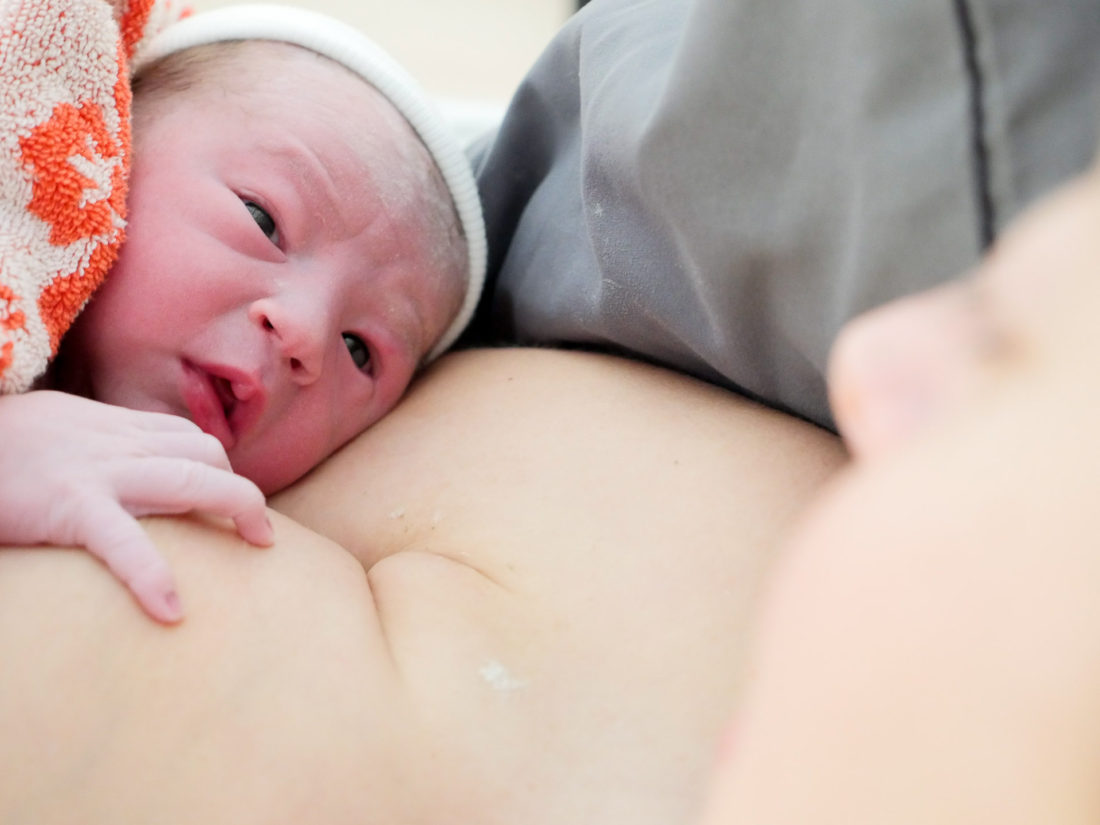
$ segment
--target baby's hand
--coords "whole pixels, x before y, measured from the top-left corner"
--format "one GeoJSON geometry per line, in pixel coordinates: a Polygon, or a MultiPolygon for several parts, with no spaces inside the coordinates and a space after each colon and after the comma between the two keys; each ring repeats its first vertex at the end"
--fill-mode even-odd
{"type": "Polygon", "coordinates": [[[183,618],[170,567],[135,518],[140,515],[181,513],[199,510],[233,519],[242,538],[256,545],[270,545],[274,539],[262,492],[252,482],[233,473],[221,443],[184,418],[171,415],[130,410],[59,392],[38,391],[0,397],[0,544],[80,545],[102,560],[152,617],[169,624],[183,618]]]}

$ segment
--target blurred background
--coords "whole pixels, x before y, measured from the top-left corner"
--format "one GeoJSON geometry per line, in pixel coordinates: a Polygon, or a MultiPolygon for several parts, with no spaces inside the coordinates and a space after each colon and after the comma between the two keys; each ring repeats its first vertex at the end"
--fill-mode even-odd
{"type": "MultiPolygon", "coordinates": [[[[501,104],[507,102],[520,79],[559,26],[577,7],[577,0],[400,0],[391,3],[380,0],[286,0],[284,4],[302,6],[330,14],[360,28],[402,63],[430,93],[439,98],[501,104]]],[[[235,0],[187,0],[197,11],[234,4],[235,0]]]]}

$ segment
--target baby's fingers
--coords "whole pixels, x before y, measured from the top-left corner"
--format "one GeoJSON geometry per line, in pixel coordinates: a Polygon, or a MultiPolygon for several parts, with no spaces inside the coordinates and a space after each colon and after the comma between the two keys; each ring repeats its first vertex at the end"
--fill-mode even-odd
{"type": "Polygon", "coordinates": [[[274,542],[273,529],[267,515],[265,496],[254,483],[231,472],[199,462],[175,458],[146,458],[135,462],[131,471],[120,476],[115,482],[116,494],[128,511],[136,515],[179,513],[201,511],[232,519],[241,537],[252,544],[267,546],[274,542]]]}
{"type": "Polygon", "coordinates": [[[202,463],[228,472],[232,470],[226,452],[218,440],[213,436],[201,432],[171,431],[162,431],[145,435],[144,445],[149,449],[149,455],[170,458],[180,458],[202,463]]]}
{"type": "Polygon", "coordinates": [[[145,611],[156,620],[166,623],[174,623],[182,619],[183,614],[170,567],[134,517],[113,501],[99,501],[94,514],[83,523],[82,543],[91,554],[101,559],[117,578],[125,584],[145,611]]]}

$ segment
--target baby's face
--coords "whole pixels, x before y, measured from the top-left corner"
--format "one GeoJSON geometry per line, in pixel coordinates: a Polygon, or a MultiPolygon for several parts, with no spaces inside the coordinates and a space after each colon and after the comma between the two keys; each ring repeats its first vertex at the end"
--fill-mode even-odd
{"type": "Polygon", "coordinates": [[[425,355],[451,318],[454,306],[423,239],[415,208],[399,204],[391,178],[405,174],[403,144],[416,138],[374,90],[338,67],[288,47],[260,56],[271,65],[254,67],[255,93],[239,94],[209,83],[160,104],[154,116],[136,119],[127,237],[115,268],[66,341],[66,361],[86,379],[89,395],[106,403],[185,416],[222,442],[234,468],[268,492],[286,486],[393,407],[425,355]]]}

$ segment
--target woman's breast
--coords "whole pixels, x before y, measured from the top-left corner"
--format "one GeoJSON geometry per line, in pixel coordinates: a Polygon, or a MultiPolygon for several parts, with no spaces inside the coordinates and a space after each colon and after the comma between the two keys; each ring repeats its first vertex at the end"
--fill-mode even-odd
{"type": "Polygon", "coordinates": [[[272,504],[353,551],[365,565],[388,641],[440,754],[459,769],[447,792],[470,814],[498,811],[502,822],[678,821],[701,792],[719,736],[744,678],[745,645],[752,608],[783,534],[815,491],[844,459],[834,436],[690,379],[616,358],[553,351],[499,350],[450,355],[428,373],[393,413],[272,504]]]}

